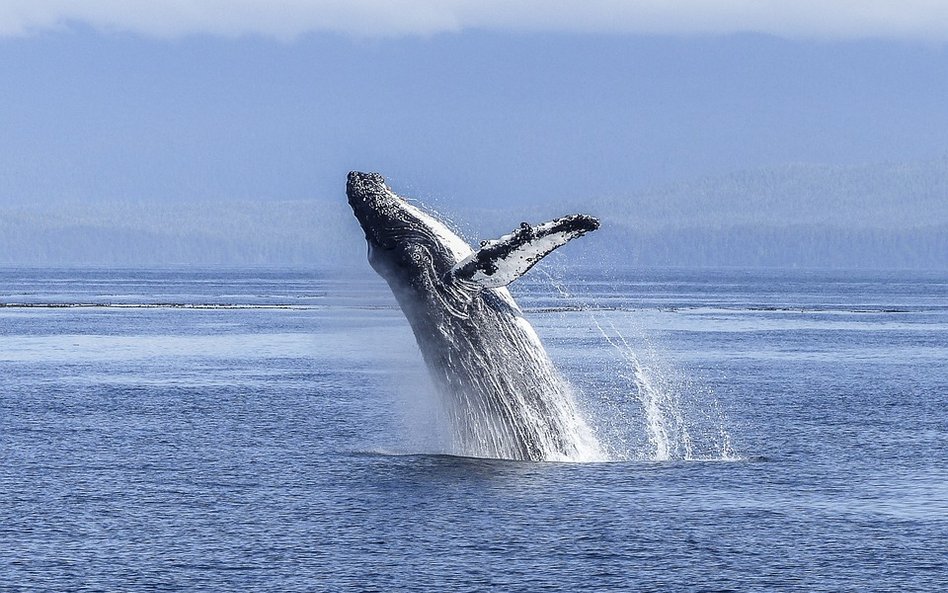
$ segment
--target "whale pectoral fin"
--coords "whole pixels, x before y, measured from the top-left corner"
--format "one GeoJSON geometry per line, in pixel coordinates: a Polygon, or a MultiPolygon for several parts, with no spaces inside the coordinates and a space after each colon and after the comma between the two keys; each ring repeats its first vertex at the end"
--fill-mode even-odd
{"type": "Polygon", "coordinates": [[[484,242],[481,248],[454,266],[449,275],[452,278],[473,283],[482,288],[496,288],[506,286],[522,275],[546,255],[571,240],[599,228],[599,221],[591,216],[583,215],[573,215],[560,218],[534,226],[524,223],[512,233],[493,241],[484,242]]]}

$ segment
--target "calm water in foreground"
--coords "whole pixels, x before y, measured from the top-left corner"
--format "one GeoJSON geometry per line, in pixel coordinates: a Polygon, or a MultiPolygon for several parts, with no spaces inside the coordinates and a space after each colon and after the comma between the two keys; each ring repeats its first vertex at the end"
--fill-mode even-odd
{"type": "Polygon", "coordinates": [[[389,591],[944,591],[948,573],[948,274],[712,271],[633,271],[605,274],[532,274],[513,290],[614,459],[605,463],[529,463],[454,457],[409,329],[381,280],[316,271],[0,270],[0,518],[0,590],[389,591]]]}

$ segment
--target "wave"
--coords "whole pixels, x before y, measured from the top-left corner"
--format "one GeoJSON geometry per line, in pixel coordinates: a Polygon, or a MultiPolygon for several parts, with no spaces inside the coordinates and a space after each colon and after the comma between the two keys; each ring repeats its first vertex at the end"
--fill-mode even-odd
{"type": "Polygon", "coordinates": [[[692,313],[699,312],[758,313],[762,312],[813,313],[883,314],[897,314],[943,312],[948,311],[948,305],[928,305],[904,307],[890,307],[886,306],[872,307],[816,306],[800,307],[775,306],[765,305],[727,306],[598,306],[564,305],[561,306],[522,307],[525,312],[541,314],[549,313],[584,312],[622,312],[651,311],[692,313]]]}
{"type": "Polygon", "coordinates": [[[325,305],[303,305],[278,303],[268,304],[211,303],[103,303],[88,302],[25,303],[9,302],[0,304],[0,308],[26,308],[49,309],[76,308],[107,308],[130,309],[223,309],[227,310],[240,309],[315,309],[325,308],[325,305]]]}
{"type": "MultiPolygon", "coordinates": [[[[662,464],[672,465],[700,463],[732,463],[736,462],[751,463],[763,463],[773,461],[767,456],[743,456],[734,454],[726,456],[697,456],[687,459],[672,459],[660,460],[644,457],[620,457],[584,460],[546,460],[538,463],[562,465],[575,465],[598,464],[602,463],[647,465],[662,464]]],[[[517,464],[536,465],[537,461],[524,460],[493,457],[486,457],[440,452],[414,452],[396,451],[384,449],[362,449],[348,452],[339,452],[359,457],[382,458],[391,458],[441,461],[462,463],[517,464]]]]}
{"type": "Polygon", "coordinates": [[[200,303],[178,302],[142,303],[80,302],[0,302],[0,309],[54,309],[87,308],[140,309],[185,309],[208,310],[323,310],[331,308],[336,309],[364,310],[377,311],[394,310],[398,307],[391,305],[377,305],[325,303],[315,304],[269,303],[200,303]]]}

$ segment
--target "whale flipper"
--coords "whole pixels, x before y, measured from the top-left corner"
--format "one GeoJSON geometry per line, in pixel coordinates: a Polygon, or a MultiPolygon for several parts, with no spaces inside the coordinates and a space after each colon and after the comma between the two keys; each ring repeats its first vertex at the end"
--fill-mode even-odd
{"type": "Polygon", "coordinates": [[[599,228],[599,221],[591,216],[579,214],[560,218],[534,226],[524,223],[515,231],[496,240],[483,242],[481,248],[454,266],[448,276],[452,279],[457,279],[473,283],[481,288],[498,288],[508,285],[526,272],[545,256],[570,240],[599,228]]]}

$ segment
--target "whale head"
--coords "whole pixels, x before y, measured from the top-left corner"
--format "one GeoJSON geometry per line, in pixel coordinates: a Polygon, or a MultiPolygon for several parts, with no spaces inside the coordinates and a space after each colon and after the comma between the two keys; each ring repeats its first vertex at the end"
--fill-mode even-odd
{"type": "Polygon", "coordinates": [[[394,287],[416,284],[418,280],[424,278],[427,289],[450,271],[460,261],[473,253],[469,245],[446,226],[393,192],[379,173],[349,172],[347,183],[347,195],[348,201],[365,234],[368,250],[368,259],[373,268],[394,287]]]}

